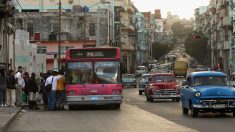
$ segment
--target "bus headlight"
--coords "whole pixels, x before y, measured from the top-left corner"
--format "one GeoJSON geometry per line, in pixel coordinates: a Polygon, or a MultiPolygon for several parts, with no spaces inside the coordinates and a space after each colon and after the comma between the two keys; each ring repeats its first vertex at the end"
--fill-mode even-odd
{"type": "Polygon", "coordinates": [[[196,93],[195,91],[195,96],[198,97],[202,96],[201,95],[201,93],[197,91],[196,93]]]}

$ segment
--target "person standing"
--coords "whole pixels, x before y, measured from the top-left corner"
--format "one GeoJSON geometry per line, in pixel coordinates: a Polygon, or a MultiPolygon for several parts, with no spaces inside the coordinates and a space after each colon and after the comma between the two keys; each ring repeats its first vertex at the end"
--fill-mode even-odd
{"type": "Polygon", "coordinates": [[[40,88],[39,93],[42,94],[43,103],[44,105],[44,110],[47,110],[48,108],[48,99],[47,92],[45,87],[45,83],[47,78],[45,77],[47,77],[45,73],[40,73],[40,88]]]}
{"type": "Polygon", "coordinates": [[[7,106],[6,103],[6,82],[5,69],[4,68],[0,68],[0,106],[2,107],[6,107],[7,106]]]}
{"type": "Polygon", "coordinates": [[[21,65],[20,67],[19,65],[18,70],[15,74],[15,78],[17,79],[16,88],[16,106],[19,107],[22,105],[22,97],[21,99],[22,93],[22,89],[24,88],[25,84],[24,80],[22,76],[22,70],[23,72],[21,65]]]}
{"type": "Polygon", "coordinates": [[[35,109],[39,109],[37,106],[36,97],[36,93],[38,90],[38,86],[35,78],[36,76],[37,75],[33,72],[32,71],[29,83],[29,89],[28,87],[29,97],[29,108],[30,110],[35,109]]]}
{"type": "Polygon", "coordinates": [[[28,104],[29,100],[29,91],[28,93],[30,86],[30,77],[28,72],[25,72],[23,78],[25,83],[25,87],[24,87],[23,91],[25,94],[26,98],[24,103],[28,104]]]}
{"type": "Polygon", "coordinates": [[[9,70],[9,72],[7,76],[7,105],[13,107],[15,107],[16,97],[16,92],[15,94],[16,85],[15,87],[16,83],[16,80],[14,76],[14,72],[13,70],[9,70]]]}
{"type": "Polygon", "coordinates": [[[53,70],[53,75],[47,78],[45,83],[45,87],[47,87],[48,84],[52,84],[52,87],[50,91],[47,92],[49,92],[48,97],[48,110],[52,111],[55,110],[56,110],[57,99],[56,94],[57,84],[57,80],[61,78],[62,76],[58,74],[58,70],[53,70]]]}
{"type": "MultiPolygon", "coordinates": [[[[62,76],[62,78],[58,79],[57,82],[57,109],[60,110],[64,110],[64,105],[63,105],[65,98],[65,78],[66,77],[62,76]]],[[[63,75],[63,74],[62,72],[61,75],[63,75]]]]}

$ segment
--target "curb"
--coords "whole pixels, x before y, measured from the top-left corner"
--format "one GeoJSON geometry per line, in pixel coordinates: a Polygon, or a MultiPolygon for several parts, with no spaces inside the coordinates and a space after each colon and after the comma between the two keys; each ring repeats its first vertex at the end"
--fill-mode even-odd
{"type": "Polygon", "coordinates": [[[21,111],[24,106],[21,106],[18,111],[14,113],[10,119],[2,126],[0,126],[0,132],[7,132],[9,127],[11,123],[16,117],[20,111],[21,111]]]}

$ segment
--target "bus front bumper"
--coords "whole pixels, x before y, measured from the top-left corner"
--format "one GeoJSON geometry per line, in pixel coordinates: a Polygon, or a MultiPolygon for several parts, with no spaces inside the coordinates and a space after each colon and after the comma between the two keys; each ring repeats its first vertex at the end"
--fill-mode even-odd
{"type": "Polygon", "coordinates": [[[66,99],[66,103],[69,105],[98,105],[115,104],[121,104],[122,102],[122,100],[123,96],[121,95],[85,95],[87,96],[83,95],[84,96],[80,95],[82,96],[67,96],[66,99]]]}

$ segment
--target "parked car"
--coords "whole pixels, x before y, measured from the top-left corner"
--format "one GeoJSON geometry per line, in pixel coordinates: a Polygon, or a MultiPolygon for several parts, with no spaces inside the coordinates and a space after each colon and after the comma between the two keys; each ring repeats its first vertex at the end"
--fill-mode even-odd
{"type": "Polygon", "coordinates": [[[182,110],[183,114],[187,114],[190,109],[192,117],[198,117],[198,113],[201,112],[214,112],[229,113],[233,113],[233,116],[235,116],[235,88],[231,86],[226,75],[227,74],[221,73],[223,72],[209,71],[204,71],[200,72],[193,72],[187,76],[186,81],[185,79],[182,83],[182,87],[180,91],[181,97],[182,106],[182,110]]]}
{"type": "Polygon", "coordinates": [[[139,94],[140,95],[142,95],[143,91],[144,93],[145,88],[148,83],[148,81],[150,74],[143,74],[141,77],[141,79],[138,84],[139,94]]]}
{"type": "Polygon", "coordinates": [[[147,101],[153,102],[155,98],[156,99],[172,99],[172,101],[174,101],[179,102],[180,100],[179,88],[177,82],[173,73],[155,73],[157,74],[152,74],[149,78],[148,84],[145,89],[145,93],[147,101]]]}
{"type": "Polygon", "coordinates": [[[136,76],[141,76],[142,74],[146,74],[147,72],[147,67],[143,66],[137,66],[136,72],[136,76]]]}
{"type": "Polygon", "coordinates": [[[136,80],[134,74],[124,74],[122,77],[122,83],[123,87],[128,86],[132,86],[136,88],[136,80]]]}
{"type": "Polygon", "coordinates": [[[201,65],[197,65],[196,67],[196,71],[207,71],[207,68],[205,66],[201,65]]]}

